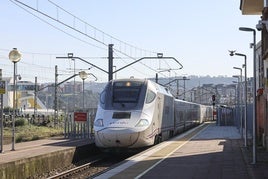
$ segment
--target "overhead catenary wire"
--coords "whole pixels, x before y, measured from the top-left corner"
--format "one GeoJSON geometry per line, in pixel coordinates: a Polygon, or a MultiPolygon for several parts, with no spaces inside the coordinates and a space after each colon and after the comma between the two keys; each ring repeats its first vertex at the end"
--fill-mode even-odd
{"type": "MultiPolygon", "coordinates": [[[[29,11],[25,8],[21,6],[22,5],[30,9],[43,15],[46,16],[46,17],[58,22],[67,27],[72,29],[73,30],[83,34],[94,40],[96,40],[90,36],[89,36],[86,34],[84,34],[76,29],[60,21],[58,21],[55,19],[42,12],[37,10],[37,9],[32,8],[32,7],[27,5],[27,4],[20,2],[22,1],[14,0],[9,0],[13,3],[24,10],[40,20],[56,29],[64,33],[69,36],[87,44],[92,46],[103,50],[107,50],[106,48],[100,47],[98,46],[81,39],[55,26],[38,16],[29,11]],[[18,3],[22,4],[20,5],[18,3]],[[17,2],[14,2],[15,1],[17,2]]],[[[98,41],[97,38],[96,41],[98,41]]],[[[105,45],[104,43],[103,45],[105,45]]]]}
{"type": "MultiPolygon", "coordinates": [[[[82,22],[86,25],[89,26],[95,30],[100,32],[104,35],[109,37],[111,39],[115,40],[119,42],[119,44],[125,44],[125,45],[135,49],[135,50],[139,49],[141,51],[147,51],[151,53],[155,53],[155,54],[158,52],[155,52],[143,49],[130,44],[119,39],[107,33],[106,33],[103,31],[92,25],[91,25],[85,21],[71,13],[63,8],[57,4],[50,0],[47,1],[54,5],[58,8],[65,12],[74,17],[74,19],[76,19],[82,22]]],[[[119,50],[120,52],[122,51],[120,50],[119,50]]],[[[106,45],[108,45],[107,43],[106,45]]]]}
{"type": "MultiPolygon", "coordinates": [[[[44,19],[39,16],[28,10],[29,9],[46,17],[77,32],[83,35],[84,35],[100,44],[107,46],[108,44],[105,43],[104,40],[101,40],[87,34],[86,30],[85,28],[85,32],[75,28],[75,23],[76,21],[80,21],[85,24],[86,28],[87,26],[91,28],[92,28],[96,31],[102,33],[103,36],[107,36],[108,37],[113,41],[113,40],[118,41],[120,45],[119,48],[120,49],[114,48],[113,51],[119,53],[133,60],[137,60],[137,59],[122,51],[121,48],[122,50],[121,44],[124,44],[126,49],[126,45],[132,48],[130,50],[131,55],[134,50],[135,54],[139,51],[141,52],[139,53],[147,52],[153,54],[157,54],[156,52],[150,51],[136,47],[120,40],[119,39],[114,37],[95,27],[84,21],[63,8],[52,1],[48,0],[48,2],[54,5],[57,9],[57,16],[56,18],[49,15],[41,11],[40,10],[38,2],[36,5],[37,7],[35,8],[22,2],[18,0],[9,0],[13,3],[27,12],[31,14],[42,21],[56,29],[76,39],[86,43],[92,46],[106,51],[107,49],[108,48],[103,48],[88,42],[88,41],[82,39],[65,31],[58,27],[50,23],[44,19]],[[67,24],[62,21],[59,20],[59,13],[58,9],[70,15],[74,18],[74,22],[73,26],[67,24]]],[[[157,73],[157,70],[154,69],[150,66],[142,62],[138,62],[153,71],[157,73]]],[[[170,68],[170,65],[165,61],[166,65],[170,68]]],[[[136,70],[137,71],[145,75],[149,74],[145,74],[140,71],[136,70]]]]}
{"type": "MultiPolygon", "coordinates": [[[[21,7],[24,6],[46,17],[63,25],[81,34],[86,36],[91,39],[107,47],[109,45],[100,40],[87,34],[87,33],[77,29],[68,24],[61,21],[57,18],[51,16],[41,11],[37,8],[33,8],[33,7],[26,4],[18,0],[9,0],[12,2],[22,8],[25,9],[25,8],[21,7]],[[22,6],[21,6],[18,5],[18,3],[22,5],[22,6]]],[[[151,53],[157,54],[156,52],[150,51],[136,47],[120,40],[117,38],[113,37],[113,36],[106,33],[93,26],[82,20],[68,11],[64,9],[55,3],[49,0],[47,1],[51,3],[51,4],[72,16],[74,18],[80,21],[90,27],[106,36],[115,41],[117,41],[121,44],[122,43],[132,48],[134,48],[138,49],[142,51],[147,51],[151,53]]],[[[113,49],[116,50],[120,53],[127,55],[127,54],[115,48],[113,49]]],[[[32,14],[32,13],[26,10],[28,12],[32,14]]],[[[39,18],[41,17],[36,16],[39,18]]],[[[48,23],[47,21],[46,23],[48,23]]],[[[56,26],[55,28],[57,28],[56,26]]]]}

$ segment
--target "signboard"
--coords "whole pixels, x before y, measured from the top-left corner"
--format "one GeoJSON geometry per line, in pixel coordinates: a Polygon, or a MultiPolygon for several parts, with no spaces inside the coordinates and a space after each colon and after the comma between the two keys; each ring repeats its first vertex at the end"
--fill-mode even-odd
{"type": "Polygon", "coordinates": [[[0,80],[0,94],[5,94],[5,81],[4,80],[0,80]]]}
{"type": "Polygon", "coordinates": [[[83,122],[87,121],[87,113],[85,112],[74,112],[74,121],[78,121],[83,122]]]}

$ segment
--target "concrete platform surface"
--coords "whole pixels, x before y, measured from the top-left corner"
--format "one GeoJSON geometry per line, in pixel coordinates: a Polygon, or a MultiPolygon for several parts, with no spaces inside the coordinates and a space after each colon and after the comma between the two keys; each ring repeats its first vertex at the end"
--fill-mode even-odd
{"type": "Polygon", "coordinates": [[[227,178],[259,179],[268,178],[268,167],[267,163],[259,163],[256,165],[251,165],[249,156],[251,151],[244,147],[243,140],[242,140],[237,128],[232,126],[218,126],[214,123],[206,124],[202,127],[200,127],[200,131],[194,134],[190,131],[169,141],[164,142],[143,153],[128,159],[128,161],[117,167],[95,178],[98,178],[161,178],[180,178],[184,179],[193,178],[199,179],[220,178],[224,179],[227,178]]]}
{"type": "Polygon", "coordinates": [[[34,175],[39,174],[50,171],[56,168],[60,167],[67,166],[76,161],[77,158],[81,156],[86,155],[90,152],[93,140],[89,139],[66,139],[58,137],[55,137],[47,139],[19,143],[15,143],[15,150],[13,151],[11,150],[12,148],[11,144],[3,146],[3,151],[0,155],[0,179],[6,179],[27,178],[34,175]]]}

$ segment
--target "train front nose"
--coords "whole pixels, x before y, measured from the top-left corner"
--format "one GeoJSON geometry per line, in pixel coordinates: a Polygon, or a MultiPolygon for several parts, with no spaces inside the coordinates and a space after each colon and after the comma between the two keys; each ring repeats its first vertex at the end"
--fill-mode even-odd
{"type": "Polygon", "coordinates": [[[135,144],[138,139],[139,135],[139,133],[135,133],[126,129],[122,129],[114,130],[116,129],[111,130],[107,129],[102,131],[97,132],[97,140],[100,146],[101,145],[103,147],[128,147],[135,144]]]}

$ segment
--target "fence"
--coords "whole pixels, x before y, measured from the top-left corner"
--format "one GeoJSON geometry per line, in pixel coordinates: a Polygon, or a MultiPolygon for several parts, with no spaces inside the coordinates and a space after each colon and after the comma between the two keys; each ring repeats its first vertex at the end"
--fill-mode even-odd
{"type": "MultiPolygon", "coordinates": [[[[245,132],[245,107],[243,104],[242,106],[238,107],[240,106],[229,107],[223,106],[217,107],[217,125],[224,126],[236,126],[239,130],[241,134],[245,132]]],[[[252,138],[253,120],[253,104],[251,103],[252,104],[247,104],[247,134],[248,138],[252,138]]]]}
{"type": "Polygon", "coordinates": [[[67,138],[93,138],[94,136],[93,124],[95,116],[95,111],[90,111],[92,112],[80,113],[82,115],[86,114],[86,118],[84,121],[83,117],[80,119],[76,118],[76,112],[70,113],[67,116],[66,114],[64,125],[64,137],[67,138]]]}

